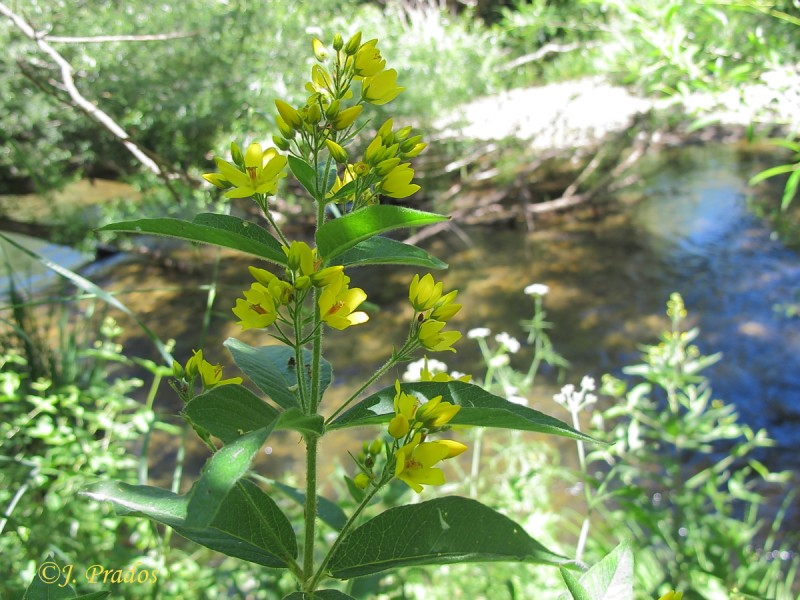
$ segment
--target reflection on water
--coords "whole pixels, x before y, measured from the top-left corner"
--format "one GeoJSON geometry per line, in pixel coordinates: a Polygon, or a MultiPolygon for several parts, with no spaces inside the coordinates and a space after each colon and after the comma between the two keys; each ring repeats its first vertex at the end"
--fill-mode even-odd
{"type": "MultiPolygon", "coordinates": [[[[664,313],[667,298],[674,290],[683,293],[692,323],[702,328],[699,344],[703,353],[723,352],[724,360],[709,371],[716,396],[737,406],[744,420],[754,427],[766,427],[779,444],[769,459],[772,466],[796,468],[789,451],[800,439],[800,319],[785,319],[772,308],[800,289],[800,262],[797,255],[771,239],[769,230],[745,210],[745,179],[762,167],[730,148],[693,148],[662,156],[648,167],[654,174],[642,191],[642,201],[597,219],[575,215],[561,225],[532,232],[481,228],[468,231],[472,246],[454,237],[442,236],[428,243],[429,250],[452,265],[444,275],[445,288],[458,288],[464,309],[452,322],[463,331],[480,326],[522,337],[519,321],[530,317],[531,301],[521,290],[534,281],[551,286],[545,305],[555,327],[551,335],[558,351],[574,364],[568,380],[578,382],[584,373],[598,377],[637,360],[637,344],[652,342],[667,323],[664,313]]],[[[364,268],[351,272],[353,284],[364,288],[378,309],[367,324],[344,332],[332,331],[325,336],[336,377],[328,397],[328,406],[335,406],[390,355],[392,344],[402,344],[411,312],[405,297],[414,269],[364,268]]],[[[179,278],[184,291],[151,291],[122,297],[154,330],[178,339],[176,356],[183,361],[199,344],[200,319],[206,303],[206,293],[195,288],[207,283],[210,267],[179,278]]],[[[210,360],[229,362],[218,343],[232,334],[250,343],[258,342],[256,334],[241,335],[228,312],[249,278],[245,268],[250,261],[225,254],[220,265],[220,282],[215,305],[218,315],[203,346],[210,360]]],[[[177,274],[136,262],[121,262],[94,274],[95,281],[112,289],[174,289],[177,274]]],[[[437,355],[453,369],[471,373],[479,370],[479,353],[473,340],[462,339],[458,354],[437,355]]],[[[543,378],[533,404],[556,414],[550,399],[557,386],[553,376],[543,378]]],[[[326,440],[326,446],[359,449],[347,435],[326,440]]],[[[197,263],[209,260],[214,252],[192,250],[183,258],[197,263]]],[[[127,350],[145,354],[152,352],[145,340],[134,340],[127,350]]],[[[525,347],[515,359],[525,366],[531,349],[525,347]]],[[[273,453],[269,463],[278,467],[278,457],[273,453]]],[[[340,450],[326,455],[347,456],[340,450]]],[[[294,442],[287,438],[289,456],[294,442]]],[[[176,400],[169,408],[180,410],[176,400]]]]}

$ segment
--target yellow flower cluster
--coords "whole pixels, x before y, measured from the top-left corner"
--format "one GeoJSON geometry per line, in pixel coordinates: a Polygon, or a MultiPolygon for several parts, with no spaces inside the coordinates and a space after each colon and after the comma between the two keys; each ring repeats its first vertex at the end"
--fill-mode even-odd
{"type": "Polygon", "coordinates": [[[451,318],[460,310],[462,305],[453,302],[458,292],[454,290],[444,295],[442,294],[443,286],[442,282],[435,282],[430,273],[421,278],[416,274],[412,280],[409,290],[409,298],[412,305],[417,314],[414,321],[414,332],[421,345],[431,351],[456,351],[452,346],[461,337],[461,333],[456,331],[442,331],[447,321],[451,318]]]}
{"type": "Polygon", "coordinates": [[[278,114],[276,121],[280,134],[272,139],[278,148],[291,151],[303,159],[312,158],[311,164],[320,163],[319,151],[326,150],[333,161],[344,166],[330,189],[325,189],[328,198],[332,198],[340,189],[352,182],[352,193],[335,198],[340,202],[356,202],[355,208],[376,203],[381,195],[404,199],[419,190],[419,186],[411,183],[414,172],[407,160],[416,156],[426,147],[420,135],[412,135],[410,126],[392,133],[392,119],[382,125],[360,161],[349,163],[345,146],[356,134],[354,125],[365,103],[381,105],[393,100],[404,88],[397,86],[395,69],[388,69],[374,39],[361,44],[361,34],[357,33],[345,43],[340,35],[334,36],[332,54],[319,39],[312,40],[312,49],[319,64],[312,66],[311,79],[305,87],[310,93],[304,105],[296,108],[281,100],[275,101],[278,114]],[[353,99],[352,85],[358,81],[362,84],[358,101],[346,107],[345,102],[353,99]],[[333,66],[330,70],[324,65],[333,57],[333,66]]]}
{"type": "Polygon", "coordinates": [[[316,248],[312,249],[304,242],[293,241],[289,246],[282,246],[287,258],[286,278],[282,279],[266,270],[252,266],[248,269],[255,280],[249,289],[243,292],[244,298],[238,298],[233,313],[241,320],[237,323],[245,330],[255,328],[266,328],[280,318],[280,307],[289,305],[296,300],[302,301],[311,286],[322,289],[318,301],[322,321],[335,328],[341,330],[353,325],[368,321],[367,313],[354,311],[367,297],[361,288],[349,288],[350,278],[344,274],[342,265],[319,269],[323,261],[318,257],[316,248]],[[303,295],[299,299],[297,293],[303,295]]]}
{"type": "Polygon", "coordinates": [[[460,455],[467,449],[466,445],[450,439],[427,441],[428,435],[438,432],[445,428],[462,407],[442,400],[440,395],[422,404],[415,396],[403,392],[400,382],[396,381],[394,402],[395,414],[389,425],[388,430],[393,443],[387,444],[380,440],[364,444],[364,448],[357,461],[361,472],[354,477],[353,483],[363,490],[376,481],[386,482],[385,476],[397,478],[419,493],[423,490],[423,485],[440,485],[445,483],[444,472],[435,466],[443,460],[460,455]],[[387,449],[384,475],[377,479],[374,472],[376,460],[383,449],[387,449]]]}
{"type": "Polygon", "coordinates": [[[395,415],[390,422],[388,428],[389,433],[396,441],[396,447],[403,439],[403,445],[395,448],[394,476],[403,481],[418,493],[422,491],[422,484],[431,485],[442,485],[445,481],[443,471],[433,466],[442,460],[457,456],[467,449],[464,444],[451,440],[424,441],[428,434],[439,431],[448,424],[462,407],[442,400],[442,396],[436,396],[422,405],[416,397],[402,391],[399,380],[395,383],[396,394],[394,400],[395,415]]]}

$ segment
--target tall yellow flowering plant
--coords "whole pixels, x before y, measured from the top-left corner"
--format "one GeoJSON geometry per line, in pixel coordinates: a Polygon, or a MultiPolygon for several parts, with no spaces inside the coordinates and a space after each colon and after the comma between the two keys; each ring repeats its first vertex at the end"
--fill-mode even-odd
{"type": "Polygon", "coordinates": [[[423,371],[421,382],[402,384],[398,381],[365,398],[365,392],[397,364],[428,352],[452,351],[461,334],[447,326],[461,308],[455,291],[446,292],[431,274],[413,276],[408,295],[413,312],[405,341],[349,399],[337,406],[327,405],[325,393],[334,371],[323,353],[324,336],[368,323],[370,316],[362,309],[367,294],[353,284],[354,270],[361,265],[411,265],[436,270],[447,266],[423,250],[381,235],[387,231],[443,221],[447,217],[388,203],[386,199],[408,198],[419,190],[411,160],[426,148],[421,136],[407,126],[397,127],[392,118],[374,126],[366,114],[368,105],[385,105],[402,92],[395,69],[387,69],[376,40],[363,41],[359,32],[347,40],[336,34],[329,46],[316,39],[311,43],[315,60],[302,106],[276,101],[276,133],[269,144],[231,145],[230,159],[216,158],[217,170],[203,177],[230,198],[251,198],[261,210],[270,228],[230,215],[203,213],[190,222],[163,217],[109,225],[107,230],[166,235],[238,250],[259,260],[244,275],[244,290],[231,309],[242,330],[260,329],[281,343],[253,347],[234,338],[224,342],[237,366],[258,391],[242,385],[242,378],[223,379],[221,367],[207,362],[197,350],[182,364],[173,364],[173,385],[185,404],[182,415],[207,445],[211,456],[191,491],[182,495],[156,488],[105,482],[90,489],[91,496],[112,502],[119,511],[143,516],[173,528],[184,537],[224,553],[268,567],[288,569],[296,579],[298,589],[286,598],[350,598],[343,592],[321,589],[333,579],[344,580],[404,566],[487,560],[507,560],[559,564],[566,560],[543,547],[514,522],[474,499],[451,496],[410,503],[374,515],[373,500],[395,479],[419,494],[446,481],[442,463],[466,451],[468,446],[452,438],[451,425],[499,427],[586,438],[561,421],[491,394],[462,377],[457,380],[423,371]],[[303,504],[303,525],[299,536],[273,497],[248,477],[252,461],[273,431],[294,430],[304,438],[306,457],[306,487],[291,496],[303,504]],[[383,426],[382,435],[355,459],[351,483],[359,504],[350,514],[318,496],[317,462],[319,439],[332,430],[369,426],[383,426]],[[289,240],[274,218],[270,204],[287,169],[306,190],[317,211],[313,242],[289,240]],[[363,152],[355,152],[356,140],[365,140],[363,152]],[[333,535],[317,535],[322,526],[333,535]]]}

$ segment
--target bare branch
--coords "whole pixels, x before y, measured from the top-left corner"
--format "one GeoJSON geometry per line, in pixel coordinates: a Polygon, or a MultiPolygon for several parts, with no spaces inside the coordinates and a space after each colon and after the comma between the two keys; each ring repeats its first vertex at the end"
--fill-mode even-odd
{"type": "Polygon", "coordinates": [[[92,36],[87,37],[52,36],[46,35],[40,38],[43,40],[50,43],[61,43],[74,44],[97,43],[130,42],[163,41],[198,36],[200,32],[170,32],[172,33],[141,35],[92,36]]]}
{"type": "Polygon", "coordinates": [[[600,44],[596,42],[588,43],[577,42],[567,44],[547,43],[536,51],[517,58],[502,66],[500,70],[511,70],[528,63],[540,60],[550,54],[559,53],[563,53],[580,49],[587,49],[599,46],[600,44]]]}
{"type": "Polygon", "coordinates": [[[109,115],[81,94],[75,83],[73,75],[73,67],[62,55],[45,40],[45,36],[38,32],[32,27],[19,15],[15,13],[0,1],[0,13],[10,19],[19,30],[27,37],[36,43],[40,50],[51,58],[59,68],[64,88],[74,104],[116,137],[143,166],[161,178],[172,194],[179,202],[179,196],[171,184],[169,171],[161,167],[144,149],[131,139],[128,133],[109,115]]]}

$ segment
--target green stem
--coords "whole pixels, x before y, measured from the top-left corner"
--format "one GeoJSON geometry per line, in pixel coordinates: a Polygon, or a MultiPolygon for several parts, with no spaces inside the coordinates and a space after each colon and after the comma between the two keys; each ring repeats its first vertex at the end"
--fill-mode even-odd
{"type": "Polygon", "coordinates": [[[338,408],[326,421],[326,425],[330,424],[336,416],[340,414],[345,408],[357,398],[375,381],[389,370],[393,366],[400,361],[406,348],[405,344],[399,353],[393,353],[393,355],[355,392],[351,395],[349,399],[338,408]]]}
{"type": "MultiPolygon", "coordinates": [[[[154,413],[152,418],[148,424],[148,428],[143,437],[142,446],[139,458],[138,475],[139,484],[143,485],[147,484],[149,466],[148,459],[149,449],[149,445],[153,430],[157,421],[157,418],[154,413]]],[[[145,409],[148,413],[152,413],[152,409],[162,377],[161,372],[155,372],[153,380],[147,396],[145,409]]]]}
{"type": "Polygon", "coordinates": [[[372,490],[368,492],[345,524],[328,552],[321,563],[305,591],[313,591],[324,573],[324,571],[331,557],[345,538],[347,534],[365,508],[382,486],[382,482],[381,484],[374,486],[372,490]]]}
{"type": "Polygon", "coordinates": [[[314,570],[315,530],[317,511],[317,461],[318,437],[308,435],[306,439],[307,452],[306,457],[306,492],[304,516],[305,525],[303,576],[303,581],[307,582],[312,577],[314,570]]]}

